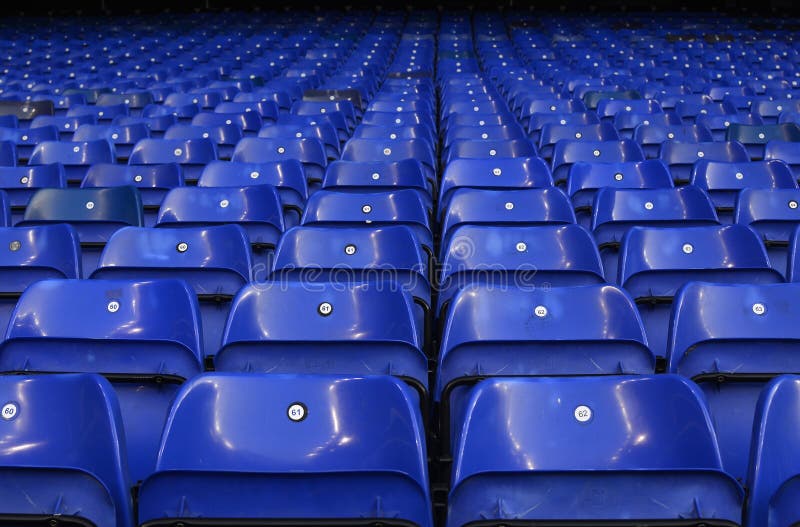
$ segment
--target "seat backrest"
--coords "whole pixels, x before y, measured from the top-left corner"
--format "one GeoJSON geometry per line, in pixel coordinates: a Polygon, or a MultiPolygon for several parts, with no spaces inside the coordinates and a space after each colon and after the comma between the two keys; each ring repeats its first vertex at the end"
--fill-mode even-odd
{"type": "Polygon", "coordinates": [[[724,162],[747,162],[751,159],[742,143],[735,142],[714,142],[684,143],[672,141],[665,141],[661,147],[659,156],[669,167],[675,181],[685,183],[689,181],[692,168],[696,162],[702,160],[724,162]]]}
{"type": "Polygon", "coordinates": [[[565,183],[570,166],[578,161],[591,162],[619,162],[644,161],[645,157],[639,145],[630,140],[605,141],[562,140],[556,143],[553,154],[552,165],[553,177],[556,184],[565,183]]]}
{"type": "Polygon", "coordinates": [[[204,357],[199,335],[199,317],[196,295],[183,280],[164,279],[151,281],[117,280],[46,280],[33,283],[22,294],[13,313],[0,350],[0,367],[3,371],[70,372],[78,371],[111,374],[173,375],[183,380],[202,372],[204,357]]]}
{"type": "Polygon", "coordinates": [[[800,222],[800,190],[791,188],[766,189],[758,188],[745,188],[739,192],[734,213],[734,222],[749,226],[757,231],[765,240],[774,241],[788,241],[795,228],[800,222]]]}
{"type": "Polygon", "coordinates": [[[135,144],[128,161],[129,165],[141,165],[175,163],[183,165],[203,165],[217,159],[217,153],[216,146],[212,140],[207,138],[198,138],[194,139],[143,139],[135,144]]]}
{"type": "Polygon", "coordinates": [[[80,246],[77,234],[68,223],[26,227],[0,227],[0,247],[5,248],[0,255],[0,289],[5,293],[22,293],[28,285],[38,280],[57,278],[79,278],[81,274],[80,246]]]}
{"type": "Polygon", "coordinates": [[[371,189],[389,190],[394,187],[419,189],[427,192],[428,187],[421,163],[413,158],[392,162],[371,162],[335,161],[328,166],[322,186],[324,188],[341,190],[350,189],[354,190],[360,189],[365,191],[371,189]]]}
{"type": "Polygon", "coordinates": [[[186,281],[198,295],[233,295],[245,284],[251,281],[251,252],[246,232],[238,225],[217,225],[207,227],[185,228],[163,228],[129,227],[120,229],[110,238],[103,251],[97,269],[92,273],[91,278],[111,279],[133,279],[180,278],[186,281]]]}
{"type": "Polygon", "coordinates": [[[770,267],[765,248],[754,231],[744,225],[710,226],[669,228],[649,227],[632,227],[622,241],[618,283],[636,298],[648,297],[653,298],[672,297],[683,284],[691,280],[703,280],[712,282],[755,283],[778,283],[783,281],[781,274],[770,267]]]}
{"type": "MultiPolygon", "coordinates": [[[[295,159],[287,159],[281,161],[257,163],[214,161],[206,165],[198,182],[198,187],[228,187],[260,185],[273,185],[282,195],[284,191],[293,191],[296,195],[294,204],[303,204],[308,197],[308,187],[301,162],[295,159]]],[[[282,200],[286,206],[286,200],[282,200]]]]}
{"type": "Polygon", "coordinates": [[[92,164],[80,186],[84,188],[95,188],[125,186],[139,187],[141,193],[149,189],[166,190],[184,185],[183,173],[180,165],[176,163],[171,163],[151,165],[128,165],[104,163],[92,164]]]}
{"type": "Polygon", "coordinates": [[[310,197],[303,215],[302,224],[335,223],[372,224],[377,225],[391,223],[407,223],[419,225],[423,228],[430,230],[429,216],[418,193],[410,189],[401,189],[389,192],[373,193],[347,193],[331,191],[318,191],[310,197]]]}
{"type": "Polygon", "coordinates": [[[57,163],[72,166],[86,166],[98,163],[115,163],[116,157],[112,144],[103,138],[91,141],[75,142],[44,141],[38,144],[34,149],[29,161],[29,165],[37,165],[57,163]]]}
{"type": "Polygon", "coordinates": [[[673,186],[672,179],[666,165],[659,160],[639,161],[616,163],[577,162],[571,166],[567,180],[566,191],[573,202],[575,208],[591,206],[594,196],[598,190],[605,187],[626,188],[669,188],[673,186]]]}
{"type": "Polygon", "coordinates": [[[0,416],[0,427],[7,450],[0,462],[0,473],[15,482],[5,489],[0,510],[0,517],[38,517],[44,522],[53,514],[67,522],[89,522],[93,525],[111,525],[130,527],[134,524],[122,419],[116,395],[106,380],[94,374],[70,374],[72,375],[0,376],[0,399],[4,401],[0,416]],[[91,446],[87,445],[87,434],[91,430],[91,446]]]}
{"type": "Polygon", "coordinates": [[[0,167],[0,188],[6,192],[11,206],[23,207],[27,205],[30,198],[38,188],[64,188],[66,184],[66,176],[62,164],[57,164],[13,167],[0,167]]]}
{"type": "Polygon", "coordinates": [[[416,397],[402,382],[386,376],[357,377],[233,374],[216,373],[204,375],[186,384],[176,398],[165,427],[155,473],[143,483],[139,496],[139,520],[150,524],[173,523],[178,518],[218,519],[233,518],[289,521],[293,518],[318,518],[321,522],[344,520],[406,521],[421,527],[432,527],[425,445],[425,434],[416,397]],[[323,443],[342,434],[349,439],[310,458],[307,454],[323,443]],[[215,435],[221,433],[238,448],[229,449],[215,435]],[[281,490],[301,499],[283,500],[281,490]],[[190,510],[178,505],[185,501],[193,504],[190,510]],[[233,477],[238,482],[226,492],[233,477]]]}
{"type": "Polygon", "coordinates": [[[607,521],[630,522],[630,518],[686,521],[687,514],[700,523],[705,515],[736,526],[740,521],[743,493],[741,487],[723,471],[712,422],[698,389],[680,376],[663,375],[636,377],[493,379],[481,382],[473,390],[457,437],[447,527],[454,527],[482,520],[481,512],[500,502],[503,506],[494,513],[492,522],[541,520],[545,523],[607,521]],[[579,500],[574,507],[563,507],[563,499],[588,492],[587,498],[602,488],[605,497],[613,496],[612,501],[579,500]],[[696,507],[696,495],[685,490],[685,485],[703,485],[704,506],[696,507]],[[559,430],[559,438],[556,442],[541,430],[559,430]],[[630,438],[651,438],[636,442],[630,438]]]}
{"type": "Polygon", "coordinates": [[[796,449],[792,448],[800,439],[800,426],[797,415],[797,408],[800,403],[800,377],[794,375],[778,376],[764,388],[757,404],[753,432],[753,447],[751,451],[747,484],[750,494],[745,514],[747,525],[790,525],[797,522],[798,518],[797,502],[800,465],[796,449]]]}

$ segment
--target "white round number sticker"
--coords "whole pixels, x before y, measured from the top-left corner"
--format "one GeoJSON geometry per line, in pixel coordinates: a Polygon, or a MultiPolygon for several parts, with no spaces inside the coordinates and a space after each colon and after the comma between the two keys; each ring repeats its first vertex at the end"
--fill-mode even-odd
{"type": "Polygon", "coordinates": [[[574,416],[577,421],[583,423],[589,421],[592,417],[592,411],[589,407],[584,405],[579,405],[581,406],[576,407],[574,411],[574,416]]]}
{"type": "Polygon", "coordinates": [[[9,421],[13,419],[17,416],[18,412],[18,408],[17,403],[9,402],[4,405],[0,411],[0,417],[5,420],[9,421]]]}
{"type": "Polygon", "coordinates": [[[294,422],[298,422],[302,421],[306,418],[307,414],[307,409],[305,405],[298,402],[296,402],[291,404],[288,408],[287,415],[290,420],[294,422]]]}

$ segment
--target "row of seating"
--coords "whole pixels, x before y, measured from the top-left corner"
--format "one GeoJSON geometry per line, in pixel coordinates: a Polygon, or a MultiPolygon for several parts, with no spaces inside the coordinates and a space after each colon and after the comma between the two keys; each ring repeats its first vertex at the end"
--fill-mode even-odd
{"type": "MultiPolygon", "coordinates": [[[[356,518],[369,523],[433,526],[421,416],[407,387],[389,377],[264,376],[215,373],[202,375],[186,383],[177,394],[161,436],[156,469],[141,485],[135,504],[131,501],[119,403],[106,379],[89,374],[0,378],[0,397],[3,401],[0,426],[7,441],[27,447],[11,449],[4,455],[3,502],[29,521],[88,521],[97,526],[132,526],[135,514],[142,525],[167,525],[195,515],[210,521],[242,521],[246,518],[298,518],[317,523],[333,518],[356,518]],[[59,441],[52,441],[52,429],[59,430],[59,441]],[[54,492],[63,498],[54,503],[49,498],[54,492]]],[[[497,379],[481,381],[473,391],[457,441],[447,526],[458,526],[475,522],[534,521],[565,521],[577,514],[623,522],[632,516],[642,521],[672,515],[693,523],[740,525],[745,498],[741,486],[724,471],[711,417],[699,389],[678,375],[627,377],[497,379]],[[542,438],[542,430],[558,429],[558,442],[542,438]]],[[[757,403],[745,514],[748,525],[787,524],[795,518],[796,503],[791,498],[800,461],[792,444],[798,440],[797,406],[800,402],[800,376],[779,376],[764,387],[757,403]]]]}

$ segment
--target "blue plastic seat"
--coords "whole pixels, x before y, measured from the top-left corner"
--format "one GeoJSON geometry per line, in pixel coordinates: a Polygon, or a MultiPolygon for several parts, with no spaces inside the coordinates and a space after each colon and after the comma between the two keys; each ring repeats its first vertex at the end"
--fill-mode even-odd
{"type": "Polygon", "coordinates": [[[704,126],[711,130],[714,141],[724,141],[727,134],[727,130],[732,124],[755,125],[763,125],[764,123],[760,116],[751,114],[743,114],[708,115],[701,115],[696,118],[695,124],[704,126]]]}
{"type": "Polygon", "coordinates": [[[30,128],[49,127],[55,126],[59,131],[59,136],[62,141],[70,141],[75,131],[79,126],[87,124],[97,124],[97,119],[91,115],[85,115],[72,117],[62,116],[40,115],[30,120],[30,128]]]}
{"type": "Polygon", "coordinates": [[[629,229],[634,226],[679,227],[714,225],[719,223],[712,201],[703,191],[693,186],[676,188],[636,189],[617,189],[612,187],[602,188],[597,192],[592,208],[592,230],[602,258],[607,280],[612,283],[617,281],[618,259],[620,243],[629,229]]]}
{"type": "Polygon", "coordinates": [[[20,295],[30,284],[39,280],[61,278],[81,278],[81,252],[77,234],[69,224],[55,224],[35,227],[0,227],[0,244],[4,249],[0,257],[0,327],[7,327],[11,313],[20,295]]]}
{"type": "Polygon", "coordinates": [[[744,146],[737,142],[707,142],[689,143],[670,141],[663,142],[658,157],[668,165],[676,185],[684,185],[690,182],[693,168],[696,162],[701,160],[723,162],[738,163],[749,162],[750,158],[744,146]]]}
{"type": "Polygon", "coordinates": [[[439,192],[439,208],[438,213],[440,217],[446,212],[453,192],[464,187],[492,190],[550,187],[553,183],[550,170],[541,158],[528,158],[468,159],[457,159],[447,165],[443,173],[441,185],[439,192]]]}
{"type": "MultiPolygon", "coordinates": [[[[527,139],[525,132],[518,123],[509,124],[482,126],[456,125],[449,127],[443,141],[443,145],[446,147],[458,140],[504,140],[527,139]]],[[[357,134],[359,129],[364,128],[359,126],[354,134],[354,138],[357,134]]]]}
{"type": "Polygon", "coordinates": [[[18,222],[16,226],[31,226],[64,223],[69,223],[74,227],[80,241],[81,249],[83,277],[89,276],[96,267],[101,252],[107,241],[115,231],[125,226],[143,226],[143,208],[140,194],[136,188],[128,186],[119,187],[70,189],[62,188],[44,188],[37,191],[29,201],[22,221],[18,222]]]}
{"type": "Polygon", "coordinates": [[[787,250],[796,227],[800,224],[800,190],[794,189],[769,189],[747,188],[740,191],[734,213],[734,223],[746,225],[757,232],[766,248],[772,267],[783,274],[787,268],[787,250]]]}
{"type": "MultiPolygon", "coordinates": [[[[8,141],[13,143],[16,160],[15,164],[23,164],[27,162],[36,146],[40,143],[46,141],[55,141],[59,140],[59,134],[57,129],[53,126],[43,126],[35,128],[0,128],[0,141],[4,142],[8,141]]],[[[5,165],[10,165],[12,160],[8,159],[9,146],[5,145],[0,148],[0,154],[4,159],[0,160],[5,165]]]]}
{"type": "Polygon", "coordinates": [[[743,482],[746,477],[755,407],[760,393],[766,382],[778,374],[800,372],[798,325],[793,322],[800,314],[795,300],[800,292],[800,284],[743,285],[695,283],[686,284],[675,298],[668,347],[668,370],[694,380],[704,392],[717,434],[723,466],[728,473],[743,482]]]}
{"type": "Polygon", "coordinates": [[[34,525],[53,524],[130,527],[134,525],[122,420],[116,396],[107,381],[97,375],[79,374],[71,375],[0,376],[0,397],[4,402],[2,418],[0,422],[5,450],[0,466],[0,522],[17,525],[34,525]],[[91,442],[86,441],[90,432],[91,442]]]}
{"type": "Polygon", "coordinates": [[[750,109],[752,114],[760,116],[763,120],[765,124],[774,124],[778,122],[778,118],[781,113],[800,110],[800,102],[789,100],[759,100],[752,105],[750,109]]]}
{"type": "Polygon", "coordinates": [[[130,114],[128,106],[124,103],[118,103],[120,104],[106,105],[71,105],[66,114],[67,117],[76,117],[86,115],[92,115],[99,123],[110,122],[115,118],[119,116],[126,116],[130,114]]]}
{"type": "Polygon", "coordinates": [[[664,113],[661,105],[656,101],[652,99],[637,99],[605,98],[598,101],[596,109],[598,115],[602,121],[612,123],[616,116],[622,113],[645,114],[653,114],[664,113]]]}
{"type": "Polygon", "coordinates": [[[235,124],[230,124],[212,125],[206,126],[194,124],[176,124],[169,127],[165,132],[163,138],[166,140],[187,140],[210,139],[215,145],[218,159],[229,160],[233,154],[235,146],[243,137],[242,130],[235,124]]]}
{"type": "Polygon", "coordinates": [[[742,225],[673,228],[653,227],[635,227],[629,230],[623,239],[620,251],[618,284],[632,295],[636,302],[644,323],[651,349],[660,357],[666,356],[667,337],[671,304],[673,299],[682,285],[690,281],[766,284],[783,282],[783,275],[771,268],[765,249],[755,232],[742,225]]]}
{"type": "Polygon", "coordinates": [[[254,128],[256,121],[262,124],[269,123],[274,123],[279,117],[280,108],[277,102],[270,100],[264,100],[264,97],[259,97],[255,100],[248,101],[244,100],[236,100],[239,95],[248,95],[240,93],[235,96],[233,101],[222,102],[215,107],[214,113],[231,114],[245,114],[245,117],[240,117],[245,135],[249,135],[254,132],[258,132],[258,128],[254,128]],[[252,116],[246,114],[250,113],[254,113],[259,118],[258,121],[252,116]]]}
{"type": "Polygon", "coordinates": [[[745,514],[747,525],[770,527],[795,524],[800,518],[798,507],[798,475],[800,471],[795,446],[800,440],[798,433],[800,429],[797,416],[800,391],[800,377],[793,375],[785,375],[776,378],[765,386],[757,402],[754,421],[753,438],[747,481],[750,497],[745,514]]]}
{"type": "Polygon", "coordinates": [[[413,189],[419,193],[427,208],[432,208],[432,187],[425,177],[424,170],[421,163],[414,159],[405,159],[400,161],[390,162],[373,162],[335,161],[328,166],[322,186],[323,189],[345,192],[383,192],[395,189],[413,189]]]}
{"type": "MultiPolygon", "coordinates": [[[[500,287],[486,283],[463,288],[452,299],[443,323],[435,397],[441,404],[442,440],[452,441],[463,418],[470,389],[476,382],[487,377],[502,376],[604,375],[654,373],[655,357],[648,348],[643,326],[632,300],[627,293],[611,285],[589,285],[546,288],[519,286],[500,287]]],[[[587,270],[589,275],[596,275],[596,270],[587,270]]],[[[596,276],[589,276],[587,281],[596,280],[596,276]]]]}
{"type": "Polygon", "coordinates": [[[253,254],[254,271],[266,272],[270,267],[270,258],[284,230],[283,211],[277,190],[272,185],[256,185],[245,187],[178,187],[168,192],[162,203],[157,220],[156,227],[196,227],[223,224],[237,224],[243,227],[247,233],[253,254]]]}
{"type": "Polygon", "coordinates": [[[563,125],[552,123],[544,124],[540,131],[538,145],[539,155],[546,160],[552,159],[555,145],[559,140],[609,141],[620,139],[619,135],[613,125],[609,123],[584,125],[563,125]]]}
{"type": "Polygon", "coordinates": [[[0,116],[12,116],[16,118],[20,126],[24,128],[29,127],[31,121],[37,117],[46,117],[54,115],[54,105],[51,100],[31,101],[6,100],[0,102],[0,116]]]}
{"type": "Polygon", "coordinates": [[[577,162],[601,162],[605,163],[618,162],[645,161],[645,157],[639,145],[630,140],[606,141],[560,140],[555,145],[551,164],[552,168],[553,179],[556,185],[562,185],[566,183],[568,173],[571,165],[577,162]]]}
{"type": "Polygon", "coordinates": [[[673,141],[687,143],[693,143],[710,142],[714,140],[710,130],[702,125],[695,124],[687,125],[683,124],[679,125],[670,125],[640,124],[633,130],[633,140],[640,145],[648,159],[658,158],[662,143],[666,141],[673,141]]]}
{"type": "Polygon", "coordinates": [[[501,288],[515,287],[531,289],[564,286],[605,283],[599,253],[591,235],[585,228],[572,224],[544,224],[532,226],[507,226],[469,224],[453,229],[449,235],[447,245],[442,247],[442,264],[439,276],[439,293],[436,314],[439,319],[443,318],[453,297],[461,289],[476,284],[501,288]]]}
{"type": "Polygon", "coordinates": [[[793,123],[782,123],[784,124],[761,125],[752,125],[732,124],[727,130],[726,141],[737,141],[743,144],[747,150],[751,160],[760,160],[765,158],[765,146],[771,141],[793,142],[800,143],[800,125],[793,123]]]}
{"type": "Polygon", "coordinates": [[[382,288],[373,283],[343,284],[320,282],[313,284],[291,281],[258,282],[244,287],[234,300],[223,336],[223,345],[214,358],[217,371],[260,373],[303,373],[353,375],[392,375],[400,377],[414,387],[423,399],[427,391],[428,372],[427,357],[423,351],[415,321],[413,300],[408,292],[389,288],[382,288]]]}
{"type": "Polygon", "coordinates": [[[46,141],[38,144],[34,149],[28,162],[29,165],[42,165],[60,163],[64,168],[68,185],[78,186],[84,178],[89,167],[94,164],[101,163],[113,163],[117,161],[113,146],[105,139],[91,141],[77,142],[46,141]]]}
{"type": "Polygon", "coordinates": [[[421,344],[428,341],[432,310],[428,258],[411,228],[402,225],[377,227],[368,226],[346,227],[336,226],[332,227],[323,225],[303,226],[287,230],[276,249],[273,269],[270,279],[274,281],[290,280],[308,284],[312,289],[317,282],[331,282],[345,284],[374,283],[377,287],[395,290],[401,290],[410,294],[415,304],[415,320],[421,344]]]}
{"type": "Polygon", "coordinates": [[[433,252],[433,237],[431,231],[431,211],[425,208],[425,204],[416,191],[409,189],[402,189],[389,192],[356,193],[352,192],[318,191],[309,198],[301,222],[304,225],[326,224],[330,226],[347,226],[370,225],[374,226],[397,225],[406,225],[412,229],[423,248],[432,256],[433,252]]]}
{"type": "Polygon", "coordinates": [[[32,283],[20,297],[0,348],[0,370],[6,372],[83,372],[104,374],[114,385],[120,401],[125,428],[125,441],[120,441],[120,446],[126,443],[132,481],[141,480],[154,470],[160,434],[172,399],[181,382],[202,372],[204,359],[199,332],[200,327],[196,296],[184,281],[162,280],[145,282],[108,280],[45,280],[32,283]]]}
{"type": "MultiPolygon", "coordinates": [[[[173,116],[181,123],[189,124],[194,116],[200,112],[199,104],[190,103],[177,105],[168,104],[166,101],[162,104],[149,105],[142,109],[142,117],[147,118],[173,116]]],[[[189,95],[187,94],[169,94],[172,95],[189,95]]]]}
{"type": "Polygon", "coordinates": [[[63,167],[59,164],[46,165],[10,167],[0,167],[0,187],[6,194],[11,215],[9,226],[13,225],[20,221],[31,198],[36,191],[41,188],[66,188],[66,179],[63,167]]]}
{"type": "Polygon", "coordinates": [[[233,297],[243,286],[251,281],[251,252],[246,232],[239,225],[218,225],[207,227],[183,228],[161,228],[157,229],[129,227],[118,230],[108,242],[100,258],[97,269],[92,273],[91,278],[110,279],[149,280],[163,278],[184,279],[198,296],[203,334],[203,348],[207,355],[213,355],[220,346],[222,334],[233,297]]]}
{"type": "Polygon", "coordinates": [[[672,178],[667,167],[659,160],[648,160],[635,162],[611,163],[579,162],[573,164],[570,169],[566,184],[566,191],[572,202],[575,212],[577,222],[588,228],[591,226],[592,204],[597,191],[605,187],[622,188],[669,188],[673,186],[672,178]]]}
{"type": "Polygon", "coordinates": [[[178,123],[178,117],[170,113],[149,117],[120,117],[114,120],[114,124],[124,126],[142,124],[146,126],[149,132],[151,138],[163,138],[164,132],[171,126],[178,123]]]}
{"type": "Polygon", "coordinates": [[[240,129],[244,136],[254,136],[261,128],[263,123],[260,115],[254,108],[249,111],[243,109],[251,105],[248,103],[229,103],[231,102],[218,105],[213,112],[203,112],[199,113],[192,118],[191,124],[197,126],[213,127],[228,126],[233,125],[240,129]]]}
{"type": "Polygon", "coordinates": [[[206,165],[197,184],[201,187],[240,187],[265,184],[274,186],[278,192],[282,204],[284,215],[284,221],[287,228],[298,224],[307,200],[309,192],[303,166],[297,159],[287,159],[282,161],[258,163],[214,161],[206,165]]]}
{"type": "Polygon", "coordinates": [[[327,166],[327,157],[324,146],[320,140],[312,138],[295,138],[297,137],[274,139],[257,137],[259,138],[244,138],[238,143],[231,159],[235,162],[254,163],[266,163],[283,161],[293,159],[300,161],[303,165],[308,185],[319,185],[323,179],[325,170],[327,166]]]}
{"type": "Polygon", "coordinates": [[[543,113],[535,113],[530,116],[530,120],[527,127],[527,132],[534,144],[538,144],[540,139],[541,129],[547,124],[553,124],[565,126],[582,126],[595,124],[599,124],[600,120],[595,112],[557,113],[545,112],[543,113]]]}
{"type": "MultiPolygon", "coordinates": [[[[620,138],[627,139],[634,138],[635,129],[640,125],[651,126],[660,128],[673,126],[682,124],[679,118],[672,113],[654,113],[620,112],[614,116],[613,124],[619,134],[620,138]]],[[[645,150],[649,157],[649,152],[645,150]]]]}
{"type": "Polygon", "coordinates": [[[424,167],[426,177],[435,188],[436,184],[437,163],[429,144],[425,140],[419,139],[393,140],[371,139],[351,139],[345,145],[342,152],[341,159],[347,161],[391,162],[406,159],[417,159],[424,167]]]}
{"type": "Polygon", "coordinates": [[[139,520],[147,525],[160,526],[197,522],[307,522],[324,525],[346,522],[432,527],[424,428],[413,394],[403,383],[386,376],[348,377],[297,375],[242,375],[217,373],[205,375],[187,384],[178,396],[165,429],[155,473],[143,483],[139,496],[139,520]],[[333,439],[333,443],[309,457],[319,446],[333,439]],[[219,440],[220,433],[229,443],[219,440]]]}
{"type": "Polygon", "coordinates": [[[144,216],[144,222],[146,226],[153,226],[161,203],[168,190],[184,185],[183,175],[181,166],[175,163],[170,163],[159,165],[128,165],[99,163],[91,166],[88,170],[86,176],[81,184],[81,188],[97,188],[123,186],[132,186],[138,188],[142,201],[144,216]]]}
{"type": "Polygon", "coordinates": [[[800,182],[800,143],[774,140],[767,143],[765,147],[764,156],[764,160],[777,160],[782,161],[789,165],[795,178],[800,182]]]}
{"type": "Polygon", "coordinates": [[[797,184],[789,166],[779,161],[758,161],[742,163],[731,163],[701,160],[695,163],[690,183],[706,191],[714,203],[719,219],[725,223],[731,223],[736,202],[740,190],[747,188],[753,188],[776,189],[781,188],[790,189],[797,188],[797,184]]]}
{"type": "Polygon", "coordinates": [[[535,99],[521,106],[519,113],[519,117],[520,123],[527,129],[535,114],[562,114],[586,112],[587,109],[582,101],[573,99],[535,99]]]}
{"type": "Polygon", "coordinates": [[[534,145],[525,137],[524,139],[502,140],[479,140],[461,139],[453,141],[444,151],[442,157],[443,164],[448,164],[458,159],[482,159],[505,158],[522,158],[537,157],[537,151],[534,145]]]}
{"type": "Polygon", "coordinates": [[[72,137],[72,141],[93,141],[102,139],[112,144],[118,161],[122,162],[126,162],[134,146],[139,140],[150,137],[149,129],[142,123],[135,123],[124,125],[114,124],[82,125],[77,128],[72,137]]]}
{"type": "Polygon", "coordinates": [[[258,137],[277,139],[296,138],[306,138],[315,139],[321,141],[324,146],[328,160],[334,160],[339,158],[341,151],[339,140],[335,128],[327,121],[318,121],[311,120],[315,124],[305,123],[295,123],[275,124],[263,127],[257,132],[258,137]]]}
{"type": "Polygon", "coordinates": [[[195,139],[142,139],[134,147],[128,161],[128,165],[158,165],[172,163],[176,163],[181,166],[185,182],[189,184],[196,184],[205,165],[217,159],[217,150],[213,141],[209,138],[199,138],[195,139]]]}
{"type": "Polygon", "coordinates": [[[468,410],[458,431],[446,527],[459,527],[476,523],[494,526],[517,522],[544,525],[740,525],[744,491],[722,468],[713,426],[698,389],[678,376],[511,379],[489,379],[477,385],[467,405],[468,410]],[[557,436],[543,432],[557,430],[557,436]]]}

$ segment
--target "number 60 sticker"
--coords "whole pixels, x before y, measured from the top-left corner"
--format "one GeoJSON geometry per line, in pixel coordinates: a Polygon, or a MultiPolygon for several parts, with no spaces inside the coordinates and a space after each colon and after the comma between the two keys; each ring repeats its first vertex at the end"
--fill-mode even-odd
{"type": "Polygon", "coordinates": [[[17,416],[19,412],[19,408],[16,402],[9,402],[4,404],[0,410],[0,418],[7,421],[11,421],[17,416]]]}

